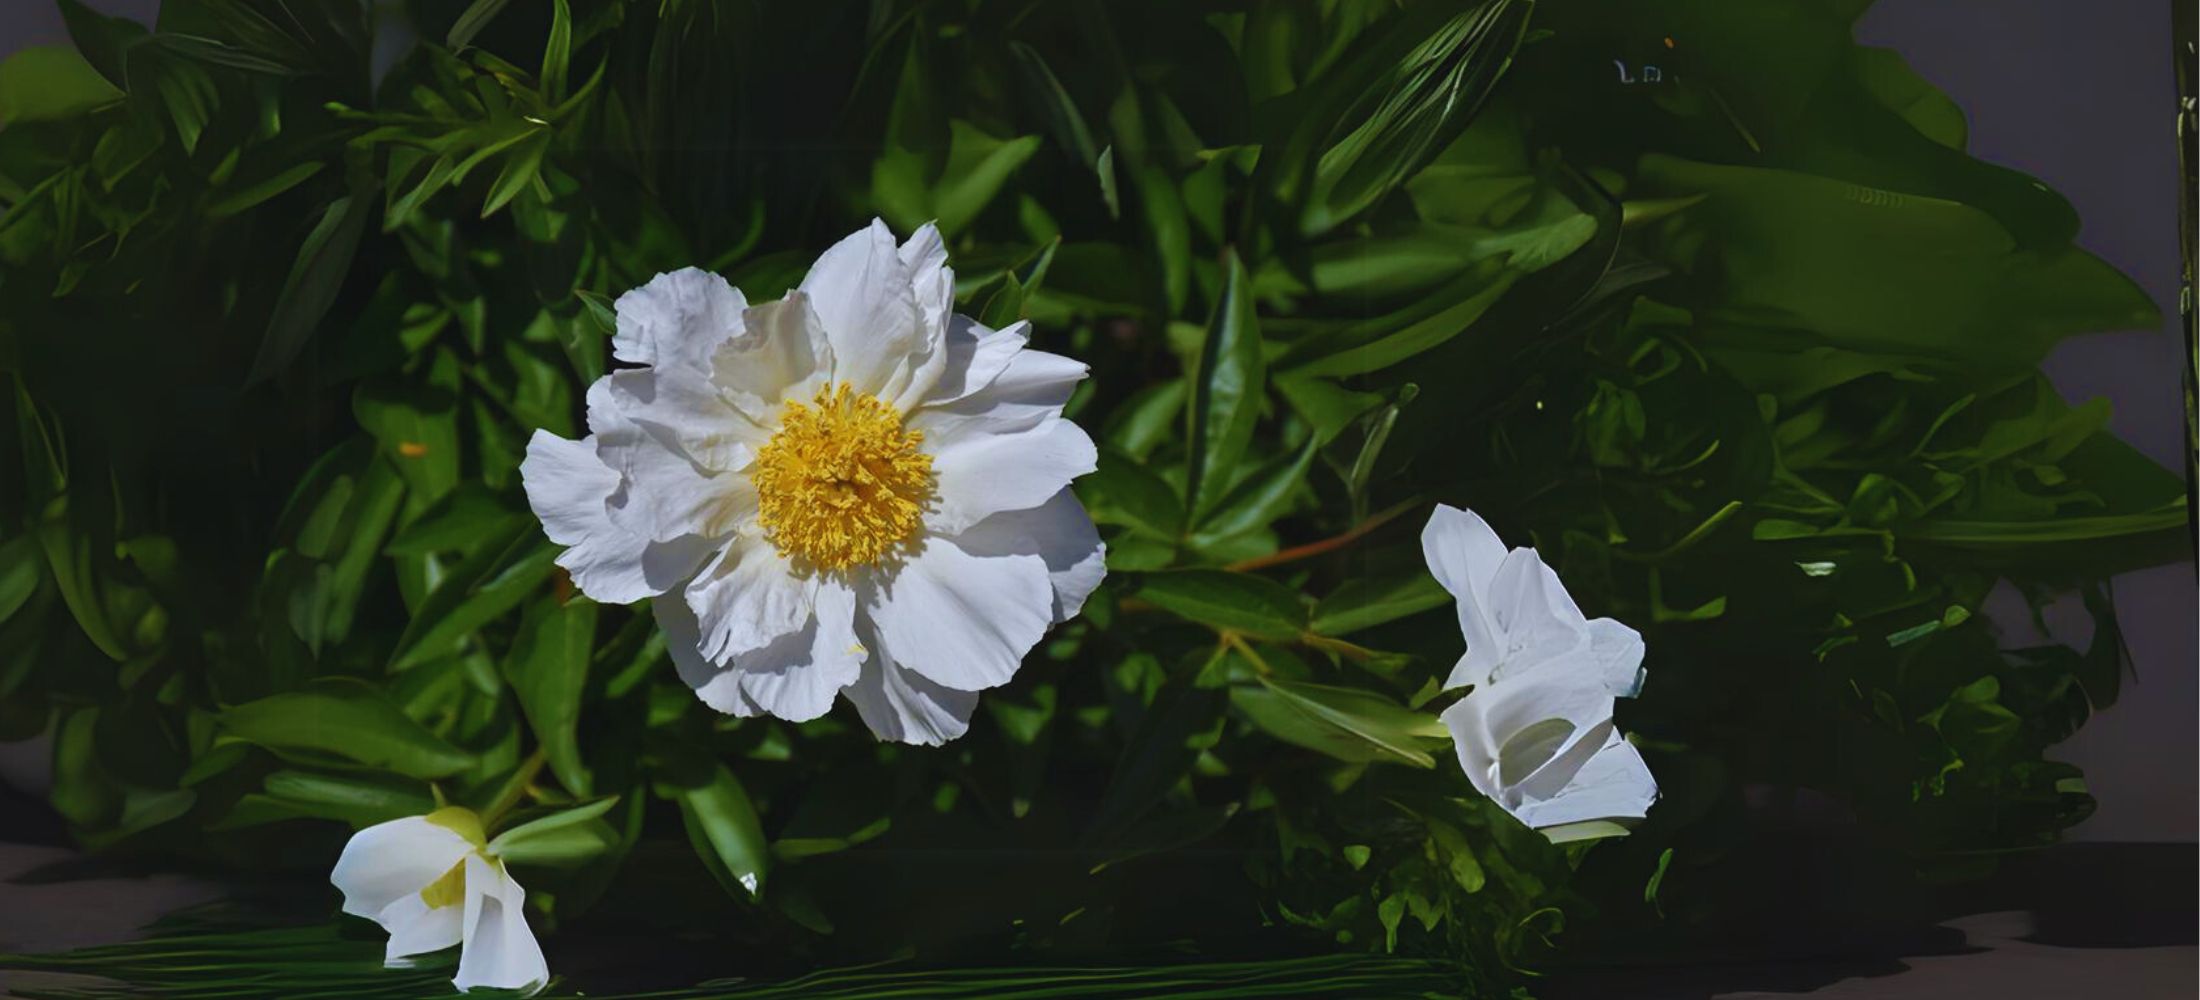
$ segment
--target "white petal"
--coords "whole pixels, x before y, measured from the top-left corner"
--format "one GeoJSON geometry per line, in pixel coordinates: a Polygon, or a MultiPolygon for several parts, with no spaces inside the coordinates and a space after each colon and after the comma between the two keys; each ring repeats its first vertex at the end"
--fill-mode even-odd
{"type": "Polygon", "coordinates": [[[1632,698],[1638,696],[1644,681],[1642,663],[1645,653],[1644,643],[1638,632],[1623,624],[1607,617],[1588,621],[1589,649],[1598,674],[1615,697],[1632,698]]]}
{"type": "Polygon", "coordinates": [[[948,332],[953,317],[954,271],[946,266],[947,254],[936,225],[927,222],[897,249],[897,256],[908,271],[920,323],[917,346],[911,357],[909,379],[892,402],[899,411],[907,412],[927,396],[949,362],[947,346],[948,332]]]}
{"type": "Polygon", "coordinates": [[[591,386],[591,409],[600,397],[617,417],[639,426],[708,475],[744,469],[761,446],[770,439],[770,431],[745,415],[707,373],[688,370],[663,372],[637,369],[617,372],[598,382],[605,387],[600,394],[591,386]]]}
{"type": "Polygon", "coordinates": [[[749,540],[728,547],[690,582],[684,594],[700,625],[699,653],[708,661],[718,662],[741,653],[761,649],[775,640],[800,630],[811,619],[817,584],[816,577],[797,574],[787,558],[765,542],[749,540]]]}
{"type": "Polygon", "coordinates": [[[864,610],[898,663],[941,685],[961,691],[976,691],[1006,683],[1052,621],[1053,596],[1045,562],[1036,554],[975,555],[940,537],[931,537],[889,577],[871,583],[864,594],[864,610]]]}
{"type": "Polygon", "coordinates": [[[922,405],[942,405],[955,402],[992,385],[1025,348],[1030,332],[1029,324],[1021,320],[997,332],[964,316],[957,315],[949,320],[945,342],[945,363],[939,377],[922,401],[922,405]]]}
{"type": "Polygon", "coordinates": [[[1591,820],[1623,820],[1643,818],[1659,796],[1655,780],[1636,748],[1615,731],[1562,789],[1547,799],[1527,801],[1516,815],[1530,828],[1542,829],[1591,820]]]}
{"type": "Polygon", "coordinates": [[[345,896],[342,911],[375,920],[393,903],[407,895],[417,895],[474,850],[476,845],[454,830],[420,815],[389,821],[360,830],[348,841],[331,873],[330,881],[345,896]]]}
{"type": "Polygon", "coordinates": [[[652,411],[648,426],[626,418],[628,405],[647,410],[661,383],[646,372],[627,371],[602,380],[590,392],[591,425],[596,431],[597,455],[620,476],[621,483],[606,505],[613,523],[636,536],[657,541],[670,541],[689,534],[715,540],[739,531],[755,513],[755,494],[744,476],[703,466],[689,446],[723,464],[742,459],[732,427],[747,423],[734,415],[717,422],[698,420],[694,426],[675,422],[679,410],[652,411]]]}
{"type": "Polygon", "coordinates": [[[1612,731],[1612,696],[1602,685],[1578,672],[1551,672],[1479,688],[1442,713],[1442,721],[1451,732],[1461,765],[1474,787],[1516,816],[1527,802],[1552,797],[1570,781],[1612,731]]]}
{"type": "Polygon", "coordinates": [[[872,654],[864,663],[858,681],[845,692],[868,727],[881,739],[917,745],[940,745],[964,735],[979,700],[979,694],[944,687],[894,663],[888,644],[859,615],[858,631],[872,654]]]}
{"type": "Polygon", "coordinates": [[[760,428],[775,428],[786,400],[808,401],[831,372],[835,355],[807,296],[795,290],[782,299],[750,308],[745,314],[745,334],[730,339],[713,355],[711,377],[730,404],[760,428]]]}
{"type": "Polygon", "coordinates": [[[944,423],[928,419],[937,411],[919,411],[916,426],[925,431],[927,448],[932,452],[937,501],[924,517],[926,526],[937,533],[957,534],[996,512],[1033,509],[1062,491],[1076,477],[1092,472],[1096,466],[1097,449],[1083,430],[1067,420],[1054,418],[1027,429],[997,430],[979,419],[944,423]]]}
{"type": "Polygon", "coordinates": [[[705,372],[713,351],[726,339],[739,333],[746,302],[740,291],[715,274],[692,267],[656,276],[652,281],[621,296],[616,302],[617,324],[612,343],[614,356],[625,361],[662,368],[705,372]]]}
{"type": "MultiPolygon", "coordinates": [[[[933,400],[912,415],[912,425],[946,425],[974,419],[997,431],[1032,427],[1058,417],[1075,389],[1089,372],[1088,366],[1069,358],[1025,348],[1011,352],[999,372],[981,386],[972,385],[961,395],[950,400],[933,400]]],[[[1008,345],[994,345],[996,352],[1008,345]]]]}
{"type": "Polygon", "coordinates": [[[1491,685],[1508,677],[1518,677],[1540,669],[1539,664],[1573,655],[1589,643],[1588,626],[1555,576],[1533,549],[1521,548],[1507,553],[1481,596],[1459,598],[1459,618],[1468,649],[1447,682],[1447,687],[1491,685]]]}
{"type": "Polygon", "coordinates": [[[748,701],[764,712],[791,722],[805,722],[827,714],[839,692],[857,680],[867,650],[857,639],[852,625],[857,603],[853,590],[839,580],[821,579],[816,582],[813,616],[801,629],[778,638],[759,649],[734,655],[733,665],[738,685],[748,701]]]}
{"type": "Polygon", "coordinates": [[[920,313],[911,282],[910,269],[901,260],[892,234],[883,221],[874,219],[870,226],[838,242],[819,258],[800,286],[820,320],[833,349],[836,381],[850,384],[856,391],[894,400],[908,383],[910,356],[921,347],[920,313]]]}
{"type": "Polygon", "coordinates": [[[1506,546],[1484,520],[1473,511],[1439,504],[1432,513],[1421,535],[1421,543],[1429,571],[1446,590],[1459,600],[1482,600],[1507,552],[1506,546]]]}
{"type": "Polygon", "coordinates": [[[1105,575],[1105,548],[1092,521],[1071,491],[1065,488],[1043,504],[1027,510],[1006,511],[989,516],[953,538],[956,544],[971,554],[984,557],[1018,554],[1035,554],[1044,561],[1054,591],[1052,619],[1057,624],[1075,616],[1105,575]]]}
{"type": "Polygon", "coordinates": [[[691,535],[659,543],[638,537],[613,524],[606,505],[620,483],[620,477],[597,457],[594,438],[571,442],[539,429],[530,441],[520,469],[529,504],[552,541],[568,547],[556,559],[585,595],[601,603],[623,604],[660,594],[692,574],[708,550],[703,540],[691,535]]]}
{"type": "Polygon", "coordinates": [[[430,908],[421,892],[417,891],[395,900],[374,918],[390,933],[385,950],[385,965],[403,966],[407,957],[438,951],[460,943],[462,939],[464,910],[462,905],[448,904],[430,908]]]}
{"type": "Polygon", "coordinates": [[[531,990],[548,982],[549,974],[544,956],[524,917],[524,891],[501,867],[476,854],[467,857],[463,948],[453,984],[462,991],[480,987],[517,990],[531,990]]]}
{"type": "Polygon", "coordinates": [[[694,689],[699,699],[717,711],[739,717],[751,717],[764,712],[739,687],[740,678],[729,662],[720,664],[705,659],[699,651],[699,623],[682,594],[672,594],[652,599],[651,605],[657,624],[665,635],[666,650],[682,680],[694,689]]]}

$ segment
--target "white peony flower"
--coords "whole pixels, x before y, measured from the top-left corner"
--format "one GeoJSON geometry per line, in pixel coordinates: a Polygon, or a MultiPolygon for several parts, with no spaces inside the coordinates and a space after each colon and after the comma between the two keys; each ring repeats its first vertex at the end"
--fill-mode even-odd
{"type": "Polygon", "coordinates": [[[1531,828],[1547,830],[1566,825],[1642,818],[1657,797],[1656,783],[1638,752],[1619,734],[1612,719],[1616,697],[1632,697],[1640,690],[1644,649],[1639,633],[1611,619],[1586,620],[1553,571],[1528,547],[1508,551],[1491,527],[1470,511],[1439,505],[1422,533],[1424,554],[1432,574],[1455,598],[1467,648],[1446,686],[1475,688],[1442,714],[1464,771],[1478,790],[1531,828]]]}
{"type": "Polygon", "coordinates": [[[389,933],[385,963],[399,967],[405,958],[460,945],[462,955],[453,983],[460,991],[480,987],[533,991],[550,978],[544,956],[527,924],[522,907],[526,895],[487,847],[480,819],[470,810],[449,806],[429,814],[386,822],[358,831],[346,845],[331,874],[331,881],[344,895],[343,912],[374,920],[389,933]]]}
{"type": "Polygon", "coordinates": [[[572,442],[538,430],[521,470],[530,501],[578,588],[601,603],[651,599],[679,673],[717,711],[804,721],[822,716],[843,693],[880,738],[935,745],[965,733],[980,691],[1006,683],[1048,627],[1074,616],[1105,573],[1097,532],[1067,484],[1095,467],[1093,442],[1061,413],[1085,365],[1026,347],[1028,323],[995,331],[953,312],[954,281],[938,232],[928,224],[899,247],[882,221],[829,248],[794,292],[756,307],[720,277],[693,268],[661,276],[618,299],[614,355],[639,366],[601,378],[588,392],[589,437],[572,442]]]}

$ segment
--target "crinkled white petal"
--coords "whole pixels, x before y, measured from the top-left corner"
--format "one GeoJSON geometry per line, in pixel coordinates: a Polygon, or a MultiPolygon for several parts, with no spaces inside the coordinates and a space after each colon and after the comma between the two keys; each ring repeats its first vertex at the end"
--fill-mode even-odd
{"type": "Polygon", "coordinates": [[[402,897],[416,895],[461,862],[477,846],[453,829],[417,816],[383,822],[360,830],[348,841],[332,871],[330,881],[344,895],[343,912],[378,920],[383,912],[402,897]]]}
{"type": "Polygon", "coordinates": [[[752,307],[745,314],[745,333],[728,340],[713,354],[709,375],[725,401],[755,426],[766,431],[777,426],[785,401],[808,402],[833,372],[834,353],[807,295],[795,290],[784,298],[752,307]]]}
{"type": "Polygon", "coordinates": [[[700,625],[699,653],[708,661],[718,662],[758,649],[801,629],[811,619],[820,577],[797,572],[787,557],[760,540],[744,540],[728,546],[689,583],[684,594],[700,625]]]}
{"type": "Polygon", "coordinates": [[[639,538],[613,523],[607,508],[610,496],[620,488],[620,477],[598,458],[593,437],[573,442],[539,429],[530,441],[520,471],[529,503],[552,541],[567,547],[556,559],[583,593],[599,603],[623,604],[660,594],[690,577],[707,553],[707,544],[692,534],[661,542],[639,538]]]}
{"type": "Polygon", "coordinates": [[[740,332],[746,302],[741,292],[715,274],[692,267],[658,275],[647,284],[624,293],[615,303],[617,321],[612,343],[614,356],[628,362],[666,368],[703,370],[717,345],[740,332]]]}
{"type": "Polygon", "coordinates": [[[544,956],[524,917],[524,891],[499,865],[475,853],[466,857],[463,947],[453,984],[461,991],[482,987],[517,990],[533,989],[547,983],[549,974],[544,956]]]}
{"type": "Polygon", "coordinates": [[[870,226],[840,241],[822,255],[798,287],[809,298],[834,352],[834,380],[884,400],[894,400],[910,382],[909,358],[922,347],[922,324],[908,266],[902,261],[892,233],[882,220],[874,220],[870,226]]]}
{"type": "Polygon", "coordinates": [[[892,647],[858,615],[858,633],[873,654],[863,663],[858,681],[845,692],[868,727],[881,739],[910,744],[937,746],[961,737],[967,730],[980,697],[978,693],[947,688],[895,663],[892,647]]]}
{"type": "Polygon", "coordinates": [[[947,266],[946,248],[935,224],[926,223],[898,248],[897,255],[908,272],[921,326],[917,345],[909,360],[909,378],[890,402],[901,412],[907,412],[925,399],[950,363],[947,344],[955,291],[953,269],[947,266]]]}
{"type": "Polygon", "coordinates": [[[1065,488],[1040,506],[1025,510],[1005,511],[988,516],[954,538],[954,542],[971,555],[986,557],[1022,554],[1036,555],[1044,561],[1054,591],[1052,618],[1057,624],[1075,616],[1105,575],[1105,550],[1094,524],[1071,491],[1065,488]]]}
{"type": "Polygon", "coordinates": [[[717,540],[740,530],[755,515],[755,493],[745,477],[724,467],[705,467],[688,445],[722,463],[745,461],[733,428],[747,423],[731,417],[717,423],[679,421],[679,409],[656,414],[673,422],[640,423],[627,417],[629,407],[647,408],[643,400],[654,400],[661,381],[644,372],[630,370],[607,377],[589,390],[591,425],[596,432],[597,454],[621,479],[606,507],[614,524],[638,537],[665,542],[688,535],[717,540]],[[727,445],[722,452],[712,452],[713,441],[727,445]]]}
{"type": "Polygon", "coordinates": [[[1083,429],[1064,419],[1052,419],[1027,429],[994,430],[980,421],[960,421],[952,424],[920,423],[932,448],[936,503],[924,514],[924,525],[932,531],[953,536],[995,513],[1039,507],[1069,485],[1072,479],[1095,470],[1097,450],[1083,429]]]}
{"type": "Polygon", "coordinates": [[[671,594],[653,599],[651,605],[656,622],[664,634],[667,655],[673,662],[678,676],[695,691],[699,699],[714,710],[739,717],[750,717],[763,714],[763,710],[740,688],[740,675],[729,663],[715,664],[703,657],[698,648],[700,640],[699,625],[683,595],[671,594]]]}
{"type": "Polygon", "coordinates": [[[591,407],[600,397],[618,417],[642,428],[666,449],[680,456],[708,476],[744,469],[770,437],[770,430],[747,418],[703,370],[634,370],[615,372],[598,383],[606,387],[601,394],[591,391],[591,407]]]}
{"type": "MultiPolygon", "coordinates": [[[[965,316],[955,315],[948,322],[945,343],[945,363],[941,373],[920,403],[929,406],[945,406],[991,386],[1025,348],[1030,332],[1029,323],[1020,320],[997,332],[965,316]]],[[[1043,360],[1032,371],[1044,371],[1049,367],[1043,360]]],[[[1060,371],[1063,366],[1051,366],[1060,371]]],[[[1069,384],[1074,388],[1075,378],[1069,384]]]]}
{"type": "Polygon", "coordinates": [[[945,539],[931,536],[891,574],[870,583],[862,594],[863,610],[899,664],[943,686],[964,691],[976,691],[1006,683],[1053,620],[1053,589],[1045,561],[1035,553],[976,555],[945,539]]]}
{"type": "MultiPolygon", "coordinates": [[[[1009,354],[1000,371],[982,385],[973,387],[956,398],[930,400],[911,415],[911,426],[942,427],[963,422],[977,422],[996,432],[1032,427],[1061,418],[1063,408],[1089,370],[1082,362],[1024,347],[1009,354]]],[[[943,378],[942,385],[954,385],[954,378],[943,378]]],[[[973,355],[973,364],[989,360],[973,355]]]]}
{"type": "Polygon", "coordinates": [[[856,681],[868,649],[857,640],[853,624],[856,608],[855,592],[840,579],[817,579],[812,618],[799,630],[778,638],[758,649],[734,655],[732,667],[745,700],[765,713],[793,722],[806,722],[828,713],[838,693],[856,681]]]}

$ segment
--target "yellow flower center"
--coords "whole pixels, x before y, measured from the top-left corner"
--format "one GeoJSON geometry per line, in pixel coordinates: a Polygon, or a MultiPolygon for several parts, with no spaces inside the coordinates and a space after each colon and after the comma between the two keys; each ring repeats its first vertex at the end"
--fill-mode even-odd
{"type": "Polygon", "coordinates": [[[906,541],[915,531],[935,486],[931,456],[919,450],[922,432],[905,428],[898,412],[875,397],[841,384],[821,387],[810,404],[792,400],[785,403],[780,428],[757,454],[752,480],[758,492],[760,520],[769,541],[783,553],[821,570],[835,571],[876,562],[906,541]]]}

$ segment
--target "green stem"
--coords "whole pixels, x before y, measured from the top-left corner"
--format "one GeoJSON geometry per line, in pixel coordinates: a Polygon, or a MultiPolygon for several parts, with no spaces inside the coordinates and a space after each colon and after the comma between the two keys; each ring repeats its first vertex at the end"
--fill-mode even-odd
{"type": "Polygon", "coordinates": [[[498,820],[514,807],[545,766],[547,759],[545,748],[538,746],[524,762],[500,792],[499,796],[482,813],[482,822],[484,829],[493,829],[498,820]]]}

